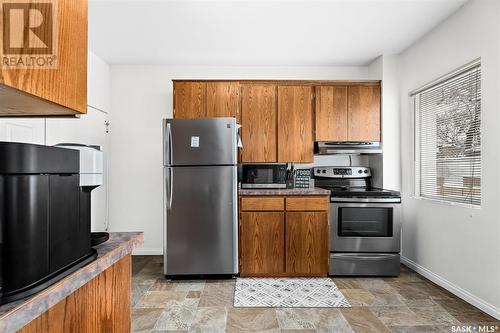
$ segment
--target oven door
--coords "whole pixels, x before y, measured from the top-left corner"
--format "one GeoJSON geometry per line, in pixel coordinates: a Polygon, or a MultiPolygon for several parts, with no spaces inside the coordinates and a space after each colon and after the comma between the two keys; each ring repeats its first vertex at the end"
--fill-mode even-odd
{"type": "Polygon", "coordinates": [[[338,203],[332,202],[330,206],[331,219],[330,228],[330,247],[333,252],[363,252],[398,253],[400,250],[400,235],[401,233],[400,204],[380,203],[338,203]]]}

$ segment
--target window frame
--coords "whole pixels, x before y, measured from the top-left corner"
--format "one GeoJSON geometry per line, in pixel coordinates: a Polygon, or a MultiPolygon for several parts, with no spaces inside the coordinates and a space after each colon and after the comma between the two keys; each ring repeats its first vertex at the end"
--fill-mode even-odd
{"type": "MultiPolygon", "coordinates": [[[[483,196],[482,186],[480,187],[481,197],[479,204],[475,204],[425,197],[420,194],[420,182],[422,178],[422,174],[417,169],[417,161],[420,153],[419,149],[420,135],[419,113],[418,109],[416,96],[420,93],[454,78],[474,68],[479,67],[482,69],[480,57],[470,62],[414,90],[409,93],[409,106],[411,111],[410,122],[410,133],[411,137],[409,141],[412,160],[411,167],[411,196],[413,199],[432,202],[449,206],[453,206],[478,210],[482,209],[483,201],[483,196]]],[[[483,122],[481,119],[480,130],[481,141],[482,139],[482,132],[483,122]]],[[[480,172],[481,184],[483,184],[483,168],[480,172]]],[[[481,148],[480,160],[481,166],[483,163],[483,157],[481,148]]],[[[481,93],[481,114],[483,105],[483,96],[481,93]]],[[[481,72],[481,89],[482,91],[483,83],[483,76],[481,72]]]]}

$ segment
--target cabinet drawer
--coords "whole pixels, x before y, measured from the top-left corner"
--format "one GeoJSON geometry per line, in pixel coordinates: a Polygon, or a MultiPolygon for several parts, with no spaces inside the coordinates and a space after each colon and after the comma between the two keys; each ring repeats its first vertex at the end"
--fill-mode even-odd
{"type": "Polygon", "coordinates": [[[284,204],[285,200],[284,197],[241,197],[241,210],[244,211],[284,211],[284,204]]]}
{"type": "Polygon", "coordinates": [[[325,211],[329,210],[329,203],[330,201],[328,196],[310,196],[306,197],[286,197],[286,211],[325,211]]]}

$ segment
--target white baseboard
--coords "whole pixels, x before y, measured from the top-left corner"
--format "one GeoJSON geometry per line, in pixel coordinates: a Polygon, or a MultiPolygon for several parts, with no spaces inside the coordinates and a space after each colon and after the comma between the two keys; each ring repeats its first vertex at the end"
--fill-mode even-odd
{"type": "Polygon", "coordinates": [[[163,255],[163,249],[161,248],[146,248],[140,247],[132,252],[132,255],[163,255]]]}
{"type": "Polygon", "coordinates": [[[480,298],[474,295],[462,288],[456,285],[426,268],[405,257],[401,256],[401,262],[405,265],[440,286],[446,289],[455,295],[485,312],[499,320],[500,320],[500,309],[480,298]]]}

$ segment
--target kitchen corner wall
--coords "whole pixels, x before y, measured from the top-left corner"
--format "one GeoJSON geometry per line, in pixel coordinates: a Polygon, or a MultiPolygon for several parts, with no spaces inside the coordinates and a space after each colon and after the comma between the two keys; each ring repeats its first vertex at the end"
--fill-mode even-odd
{"type": "Polygon", "coordinates": [[[399,83],[398,68],[398,55],[382,55],[373,61],[368,67],[369,78],[382,81],[381,101],[382,105],[382,117],[381,122],[383,155],[372,155],[368,157],[370,167],[372,168],[374,176],[373,181],[374,186],[382,187],[388,189],[397,190],[401,189],[401,171],[400,127],[399,83]]]}
{"type": "Polygon", "coordinates": [[[430,279],[500,320],[500,203],[498,191],[500,184],[498,173],[500,169],[500,110],[500,0],[472,0],[467,3],[447,20],[401,54],[399,64],[402,145],[403,241],[402,257],[404,263],[430,279]],[[482,162],[481,187],[482,204],[480,209],[472,209],[413,198],[412,149],[412,109],[410,105],[409,92],[480,57],[482,66],[481,137],[482,162]]]}
{"type": "Polygon", "coordinates": [[[172,116],[172,79],[300,79],[323,80],[357,80],[370,79],[368,66],[354,67],[185,67],[163,66],[111,66],[111,97],[113,113],[113,122],[110,140],[111,156],[109,207],[111,231],[128,231],[145,230],[145,241],[143,246],[134,253],[138,254],[162,254],[163,235],[162,182],[162,146],[161,119],[172,116]]]}

